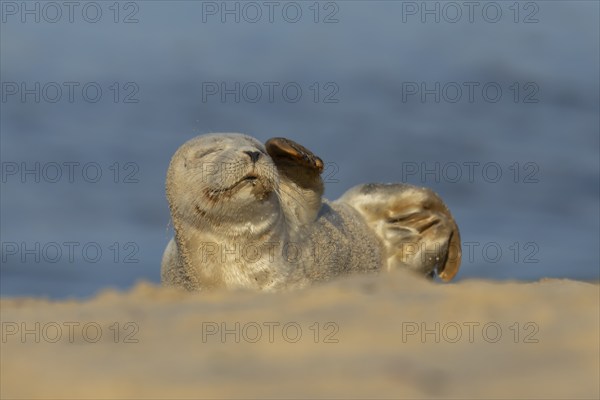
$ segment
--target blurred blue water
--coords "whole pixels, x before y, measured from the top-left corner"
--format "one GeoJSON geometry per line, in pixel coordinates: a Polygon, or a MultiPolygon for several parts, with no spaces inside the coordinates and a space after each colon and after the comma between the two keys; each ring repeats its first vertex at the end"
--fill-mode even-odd
{"type": "Polygon", "coordinates": [[[138,23],[114,23],[110,2],[98,2],[104,14],[98,23],[88,23],[76,11],[73,24],[64,18],[56,23],[22,22],[3,8],[0,36],[0,63],[4,97],[1,105],[1,155],[3,166],[74,162],[99,164],[103,174],[98,183],[85,182],[77,168],[73,184],[64,175],[58,183],[34,182],[33,176],[8,175],[2,180],[0,225],[3,247],[0,286],[2,296],[29,295],[59,297],[88,296],[107,286],[125,288],[142,278],[158,282],[161,253],[172,234],[163,183],[169,159],[178,146],[196,134],[224,131],[246,132],[264,141],[273,136],[288,136],[306,145],[328,163],[326,197],[335,198],[357,183],[405,181],[435,189],[444,197],[460,225],[466,255],[458,280],[475,277],[528,280],[549,277],[599,280],[599,2],[582,1],[544,1],[521,3],[517,17],[512,2],[493,2],[503,15],[495,24],[482,17],[483,1],[470,23],[465,13],[456,24],[449,8],[436,24],[434,17],[406,14],[407,8],[423,3],[377,1],[321,2],[319,20],[334,12],[337,23],[314,23],[314,2],[294,2],[304,11],[299,23],[288,23],[276,9],[273,24],[264,15],[257,23],[221,21],[219,16],[207,15],[203,23],[203,1],[141,1],[121,4],[119,20],[134,10],[138,23]],[[278,90],[274,101],[234,101],[231,94],[222,103],[217,95],[202,99],[207,82],[248,83],[295,82],[304,90],[300,102],[286,102],[278,90]],[[7,95],[8,83],[80,82],[72,104],[65,95],[56,103],[7,95]],[[450,85],[437,104],[433,95],[404,97],[412,85],[450,85]],[[465,89],[464,82],[478,82],[474,100],[447,101],[454,97],[452,82],[465,89]],[[97,104],[83,100],[80,89],[86,82],[97,82],[104,91],[97,104]],[[495,103],[482,96],[481,88],[489,82],[502,89],[502,98],[495,103]],[[12,254],[12,243],[32,248],[40,242],[39,263],[33,254],[12,254]],[[431,168],[440,163],[439,178],[431,174],[421,177],[422,167],[431,168]],[[64,242],[78,242],[70,261],[64,242]],[[137,87],[136,104],[121,101],[137,87]],[[54,242],[63,250],[62,256],[52,263],[54,242]],[[322,102],[335,88],[337,103],[322,102]],[[119,183],[114,183],[114,163],[118,161],[119,183]],[[475,163],[473,180],[464,163],[475,163]],[[319,83],[318,103],[314,101],[314,81],[319,83]],[[118,103],[113,101],[115,81],[119,86],[118,103]],[[122,182],[130,172],[138,183],[122,182]],[[531,13],[538,23],[522,22],[531,13]],[[456,178],[456,165],[461,166],[462,177],[456,178]],[[503,176],[493,182],[498,166],[503,176]],[[93,262],[97,247],[103,253],[93,262]],[[125,263],[128,254],[135,263],[125,263]]]}

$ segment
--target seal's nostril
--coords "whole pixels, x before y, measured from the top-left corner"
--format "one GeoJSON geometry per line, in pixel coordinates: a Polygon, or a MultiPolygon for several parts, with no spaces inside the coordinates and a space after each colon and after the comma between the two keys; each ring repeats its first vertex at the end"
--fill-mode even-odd
{"type": "Polygon", "coordinates": [[[260,156],[260,152],[256,151],[245,151],[244,153],[248,155],[251,159],[253,163],[256,163],[258,160],[260,156]]]}

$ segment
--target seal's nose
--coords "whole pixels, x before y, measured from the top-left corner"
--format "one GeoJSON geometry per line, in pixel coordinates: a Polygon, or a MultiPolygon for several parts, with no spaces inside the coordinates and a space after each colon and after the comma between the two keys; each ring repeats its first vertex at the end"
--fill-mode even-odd
{"type": "Polygon", "coordinates": [[[244,153],[248,155],[254,164],[255,163],[258,161],[258,160],[260,156],[260,152],[256,151],[244,151],[244,153]]]}

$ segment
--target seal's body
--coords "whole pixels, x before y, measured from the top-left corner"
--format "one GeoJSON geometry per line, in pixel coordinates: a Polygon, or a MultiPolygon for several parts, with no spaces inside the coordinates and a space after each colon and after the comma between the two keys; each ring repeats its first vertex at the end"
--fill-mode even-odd
{"type": "Polygon", "coordinates": [[[456,273],[460,263],[460,241],[458,229],[448,210],[439,197],[429,190],[402,184],[373,184],[356,186],[334,203],[322,199],[323,185],[320,175],[324,166],[321,160],[304,147],[288,139],[278,138],[270,139],[264,146],[254,138],[240,134],[212,134],[197,137],[182,145],[172,158],[167,177],[167,192],[175,233],[163,255],[161,276],[164,283],[194,290],[221,288],[248,288],[260,290],[282,290],[298,288],[350,273],[362,273],[399,268],[409,268],[425,275],[432,275],[436,269],[441,279],[450,280],[456,273]]]}

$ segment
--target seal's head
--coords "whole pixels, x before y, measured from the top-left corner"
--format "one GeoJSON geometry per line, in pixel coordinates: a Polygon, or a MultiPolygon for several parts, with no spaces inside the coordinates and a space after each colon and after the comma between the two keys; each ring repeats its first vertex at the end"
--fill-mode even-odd
{"type": "Polygon", "coordinates": [[[323,165],[322,161],[302,146],[288,139],[276,138],[269,140],[265,146],[250,136],[234,133],[199,135],[180,147],[172,158],[167,175],[167,195],[176,229],[179,221],[183,221],[196,227],[206,229],[215,228],[222,232],[226,230],[234,236],[257,233],[260,227],[265,228],[283,216],[287,219],[310,219],[316,216],[321,205],[322,183],[320,176],[323,165]]]}
{"type": "Polygon", "coordinates": [[[249,136],[238,134],[214,134],[201,136],[190,140],[180,147],[172,158],[167,175],[167,194],[173,218],[185,220],[197,225],[203,223],[222,224],[228,221],[237,223],[248,218],[259,218],[274,211],[278,207],[275,192],[279,179],[276,167],[261,143],[249,136]]]}

